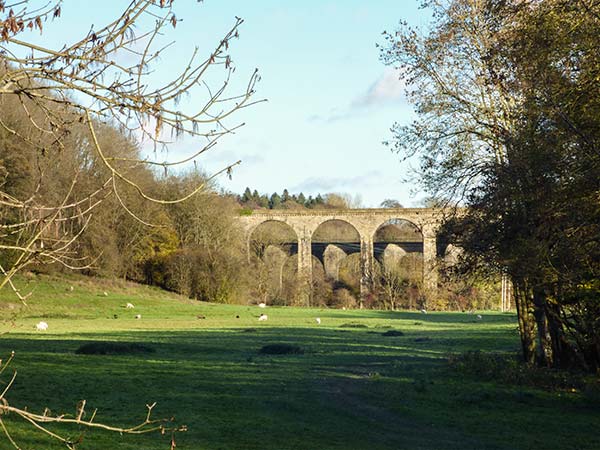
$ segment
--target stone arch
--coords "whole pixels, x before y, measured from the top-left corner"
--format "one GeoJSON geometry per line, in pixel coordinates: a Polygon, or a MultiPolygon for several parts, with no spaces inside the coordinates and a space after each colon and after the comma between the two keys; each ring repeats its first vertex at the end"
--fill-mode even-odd
{"type": "Polygon", "coordinates": [[[312,242],[323,242],[330,243],[334,242],[343,243],[360,243],[360,233],[356,227],[353,224],[346,220],[335,218],[330,218],[319,223],[312,233],[311,238],[312,242]]]}
{"type": "Polygon", "coordinates": [[[334,218],[326,220],[318,224],[311,235],[311,253],[319,258],[323,265],[325,265],[325,260],[324,255],[325,251],[330,245],[334,245],[343,251],[346,255],[358,252],[360,252],[360,243],[361,237],[359,232],[355,226],[348,221],[334,218]]]}
{"type": "MultiPolygon", "coordinates": [[[[347,220],[343,220],[338,218],[330,218],[319,223],[312,233],[311,246],[311,253],[319,258],[323,265],[327,277],[335,281],[339,281],[339,270],[341,262],[349,255],[361,252],[361,234],[355,226],[347,220]]],[[[360,279],[360,274],[356,279],[360,279]]]]}
{"type": "Polygon", "coordinates": [[[297,269],[297,259],[296,255],[298,246],[298,238],[297,233],[291,225],[283,221],[270,219],[259,222],[248,231],[247,240],[248,263],[252,265],[255,270],[251,289],[256,295],[256,300],[270,304],[285,304],[290,279],[296,277],[297,269]]]}
{"type": "Polygon", "coordinates": [[[412,221],[401,217],[395,217],[387,220],[377,226],[373,235],[373,242],[422,242],[424,237],[421,227],[412,221]]]}
{"type": "Polygon", "coordinates": [[[378,225],[373,234],[374,256],[378,261],[383,262],[384,254],[389,245],[396,245],[387,252],[393,251],[397,248],[401,249],[406,253],[423,252],[424,235],[420,227],[412,221],[400,217],[389,219],[378,225]]]}
{"type": "Polygon", "coordinates": [[[289,254],[297,253],[297,247],[298,237],[297,233],[293,227],[285,222],[278,220],[269,219],[262,222],[255,226],[249,231],[247,244],[249,257],[252,253],[261,258],[264,256],[266,250],[271,246],[277,246],[289,254]]]}
{"type": "Polygon", "coordinates": [[[425,268],[424,257],[425,234],[420,226],[415,223],[400,216],[395,218],[390,218],[378,226],[373,236],[374,253],[375,259],[381,263],[381,268],[379,281],[384,284],[388,282],[388,278],[408,280],[411,285],[418,286],[424,281],[426,272],[425,268]]]}

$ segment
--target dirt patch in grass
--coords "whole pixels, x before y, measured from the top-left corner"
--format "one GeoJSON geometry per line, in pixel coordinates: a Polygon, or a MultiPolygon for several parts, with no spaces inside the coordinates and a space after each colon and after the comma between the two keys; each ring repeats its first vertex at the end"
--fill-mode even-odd
{"type": "Polygon", "coordinates": [[[304,350],[299,346],[290,344],[280,343],[276,343],[274,344],[269,344],[265,345],[260,349],[259,353],[264,354],[278,355],[283,354],[303,354],[304,350]]]}
{"type": "Polygon", "coordinates": [[[81,345],[75,352],[76,354],[99,355],[135,354],[144,353],[151,353],[155,352],[155,349],[146,345],[136,343],[114,342],[92,342],[81,345]]]}
{"type": "Polygon", "coordinates": [[[404,336],[404,334],[402,331],[398,330],[390,330],[383,333],[382,332],[382,336],[389,337],[404,336]]]}
{"type": "Polygon", "coordinates": [[[368,325],[360,323],[356,323],[352,322],[351,323],[347,323],[340,325],[340,328],[368,328],[368,325]]]}

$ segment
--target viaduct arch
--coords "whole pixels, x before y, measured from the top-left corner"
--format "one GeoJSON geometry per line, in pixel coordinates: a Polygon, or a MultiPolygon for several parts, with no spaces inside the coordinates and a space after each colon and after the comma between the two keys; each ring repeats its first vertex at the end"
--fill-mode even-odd
{"type": "Polygon", "coordinates": [[[296,232],[298,249],[297,255],[298,261],[298,276],[300,281],[305,287],[304,291],[309,295],[312,278],[312,251],[311,246],[313,233],[322,224],[328,221],[334,220],[346,222],[356,229],[360,238],[360,267],[361,271],[360,288],[362,300],[371,292],[374,257],[374,237],[380,226],[395,219],[404,220],[413,224],[421,232],[423,240],[423,276],[424,286],[429,289],[437,289],[437,273],[435,265],[436,255],[436,234],[441,223],[443,210],[432,208],[387,208],[385,209],[307,210],[296,211],[283,210],[253,211],[251,215],[240,216],[238,219],[244,229],[249,248],[252,233],[260,224],[270,221],[282,222],[290,226],[296,232]]]}

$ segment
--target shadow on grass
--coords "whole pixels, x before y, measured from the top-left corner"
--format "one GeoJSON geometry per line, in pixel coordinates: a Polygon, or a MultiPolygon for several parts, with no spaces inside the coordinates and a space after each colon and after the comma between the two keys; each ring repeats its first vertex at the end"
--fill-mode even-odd
{"type": "MultiPolygon", "coordinates": [[[[16,350],[19,375],[8,396],[11,403],[37,410],[50,406],[56,411],[72,411],[78,401],[85,398],[90,406],[99,408],[98,420],[133,424],[144,412],[144,404],[157,401],[156,416],[176,416],[178,423],[187,423],[190,431],[179,437],[178,448],[271,449],[464,449],[567,448],[573,429],[586,438],[578,448],[600,443],[591,430],[592,417],[580,409],[576,401],[534,395],[525,411],[514,395],[505,395],[504,388],[459,378],[449,370],[446,360],[447,353],[481,349],[488,351],[518,348],[517,337],[506,330],[472,330],[465,328],[438,331],[406,330],[404,336],[387,337],[361,329],[340,330],[324,328],[291,328],[259,328],[249,334],[241,328],[175,331],[142,331],[74,334],[67,336],[21,337],[9,334],[0,340],[3,351],[16,350]],[[156,349],[153,354],[117,355],[75,355],[75,350],[83,344],[96,341],[142,343],[156,349]],[[301,347],[305,354],[261,355],[260,348],[275,343],[301,347]],[[571,431],[547,427],[558,407],[569,420],[571,431]],[[498,432],[499,427],[511,433],[498,432]]],[[[164,442],[155,437],[119,438],[94,433],[99,442],[90,448],[164,448],[164,442]]],[[[24,447],[30,446],[26,428],[19,428],[24,447]]]]}
{"type": "Polygon", "coordinates": [[[369,310],[361,310],[345,311],[327,310],[327,317],[349,319],[349,313],[352,314],[351,318],[354,320],[367,319],[394,320],[401,320],[418,321],[443,324],[443,323],[454,324],[480,323],[478,324],[492,323],[496,324],[507,323],[515,323],[515,313],[484,312],[472,314],[464,312],[437,312],[428,314],[424,314],[418,311],[391,311],[369,310]],[[476,318],[479,313],[483,319],[476,318]]]}

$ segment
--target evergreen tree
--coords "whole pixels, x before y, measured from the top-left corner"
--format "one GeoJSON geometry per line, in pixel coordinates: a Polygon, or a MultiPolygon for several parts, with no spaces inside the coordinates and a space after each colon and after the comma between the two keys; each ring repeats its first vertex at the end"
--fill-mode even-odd
{"type": "Polygon", "coordinates": [[[247,186],[242,196],[241,197],[241,201],[243,204],[247,203],[252,199],[252,195],[250,190],[247,186]]]}
{"type": "Polygon", "coordinates": [[[280,207],[281,205],[281,198],[278,193],[273,193],[270,199],[269,204],[269,208],[272,209],[276,209],[280,207]]]}
{"type": "Polygon", "coordinates": [[[264,208],[268,208],[270,207],[269,203],[269,199],[266,194],[264,194],[260,196],[258,202],[259,206],[264,208]]]}

